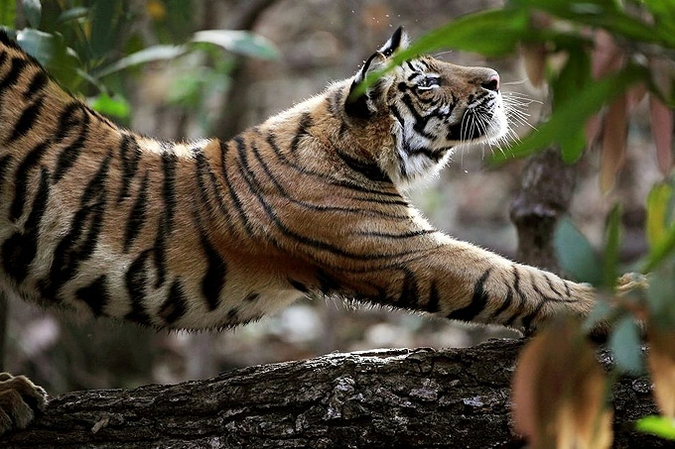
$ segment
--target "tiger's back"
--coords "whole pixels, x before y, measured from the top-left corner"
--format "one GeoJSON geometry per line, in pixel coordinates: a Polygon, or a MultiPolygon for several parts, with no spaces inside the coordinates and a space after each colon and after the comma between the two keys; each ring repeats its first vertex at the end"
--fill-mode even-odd
{"type": "Polygon", "coordinates": [[[61,90],[35,61],[4,35],[0,36],[0,265],[4,288],[24,298],[95,315],[120,318],[159,328],[223,328],[253,320],[308,294],[328,295],[428,313],[452,319],[530,328],[559,312],[588,313],[593,301],[593,289],[515,262],[439,233],[402,196],[408,185],[435,174],[447,162],[454,148],[468,142],[491,142],[501,138],[507,129],[497,73],[492,69],[455,66],[424,55],[400,64],[360,95],[356,88],[369,73],[383,68],[408,41],[399,28],[382,48],[372,55],[354,77],[332,85],[324,92],[227,141],[165,142],[142,137],[117,126],[61,90]]]}

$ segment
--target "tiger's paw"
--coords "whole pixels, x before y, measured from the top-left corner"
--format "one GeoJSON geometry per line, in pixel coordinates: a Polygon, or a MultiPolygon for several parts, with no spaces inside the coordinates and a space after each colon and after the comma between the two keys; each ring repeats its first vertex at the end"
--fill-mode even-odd
{"type": "Polygon", "coordinates": [[[48,396],[45,390],[41,387],[36,385],[24,376],[13,376],[6,372],[0,374],[0,436],[13,429],[25,429],[35,417],[36,412],[44,409],[48,400],[48,396]]]}
{"type": "Polygon", "coordinates": [[[625,273],[618,279],[616,288],[619,296],[622,296],[630,292],[637,291],[646,291],[649,286],[649,281],[647,276],[639,273],[630,272],[632,273],[625,273]]]}

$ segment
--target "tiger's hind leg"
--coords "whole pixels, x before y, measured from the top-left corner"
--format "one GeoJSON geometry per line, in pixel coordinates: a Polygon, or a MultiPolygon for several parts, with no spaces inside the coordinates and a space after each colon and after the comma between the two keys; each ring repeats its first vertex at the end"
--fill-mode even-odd
{"type": "Polygon", "coordinates": [[[44,409],[47,403],[48,396],[45,390],[41,387],[36,385],[24,376],[13,376],[8,373],[4,372],[0,374],[0,435],[1,435],[12,429],[25,429],[35,417],[37,412],[44,409]]]}

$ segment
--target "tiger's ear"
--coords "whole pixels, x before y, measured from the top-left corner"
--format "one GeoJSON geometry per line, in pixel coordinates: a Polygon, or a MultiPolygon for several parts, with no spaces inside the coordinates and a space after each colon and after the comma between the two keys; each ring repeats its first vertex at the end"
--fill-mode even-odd
{"type": "Polygon", "coordinates": [[[377,112],[377,103],[378,97],[381,93],[382,84],[380,79],[370,86],[367,90],[360,95],[356,94],[357,87],[367,78],[368,74],[384,68],[389,58],[398,51],[407,47],[408,43],[407,33],[400,27],[394,31],[394,32],[387,42],[376,52],[370,56],[355,76],[350,88],[349,95],[345,104],[345,110],[348,115],[361,118],[369,118],[377,112]]]}

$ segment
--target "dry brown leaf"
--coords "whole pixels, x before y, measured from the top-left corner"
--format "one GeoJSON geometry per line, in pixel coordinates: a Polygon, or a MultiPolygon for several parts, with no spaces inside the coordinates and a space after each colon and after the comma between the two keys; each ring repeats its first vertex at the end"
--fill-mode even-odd
{"type": "Polygon", "coordinates": [[[563,449],[599,449],[611,447],[612,439],[612,412],[606,405],[605,377],[602,369],[596,360],[594,351],[585,339],[580,336],[579,324],[570,319],[564,319],[553,323],[531,340],[520,355],[513,383],[514,419],[516,430],[528,438],[532,449],[552,448],[563,449]]]}
{"type": "Polygon", "coordinates": [[[592,148],[598,138],[601,127],[603,116],[602,112],[598,112],[589,118],[586,123],[584,131],[587,145],[588,148],[592,148]]]}
{"type": "Polygon", "coordinates": [[[662,414],[672,419],[675,419],[675,330],[670,329],[666,330],[660,329],[654,325],[650,327],[648,334],[648,342],[649,346],[648,363],[650,368],[652,380],[654,384],[654,392],[655,400],[661,410],[662,414]]]}
{"type": "Polygon", "coordinates": [[[651,95],[649,100],[651,129],[655,144],[657,153],[657,158],[660,171],[666,176],[669,174],[673,164],[672,146],[673,132],[673,111],[669,108],[653,95],[651,95]]]}
{"type": "Polygon", "coordinates": [[[602,148],[600,172],[600,188],[603,193],[607,192],[612,188],[616,176],[625,163],[627,132],[627,100],[625,94],[615,100],[609,107],[604,119],[602,134],[602,148]]]}
{"type": "Polygon", "coordinates": [[[531,84],[535,87],[540,87],[545,78],[545,72],[548,52],[543,44],[523,44],[521,50],[522,57],[526,74],[531,84]]]}
{"type": "Polygon", "coordinates": [[[669,99],[673,92],[673,86],[675,83],[675,61],[665,58],[654,58],[649,61],[650,72],[652,76],[652,81],[659,91],[659,92],[664,98],[669,99]]]}
{"type": "Polygon", "coordinates": [[[639,83],[628,90],[627,95],[627,106],[629,113],[633,111],[645,97],[647,93],[647,88],[643,83],[639,83]]]}
{"type": "MultiPolygon", "coordinates": [[[[544,44],[523,44],[521,50],[525,72],[531,84],[535,87],[540,87],[545,78],[546,65],[549,52],[544,44]]],[[[533,29],[546,29],[550,28],[552,24],[552,17],[540,11],[533,11],[530,16],[530,27],[533,29]]]]}
{"type": "Polygon", "coordinates": [[[594,33],[594,46],[591,58],[591,72],[593,77],[597,79],[611,72],[614,72],[622,66],[624,58],[624,53],[622,49],[617,46],[612,35],[605,31],[600,29],[594,33]]]}

